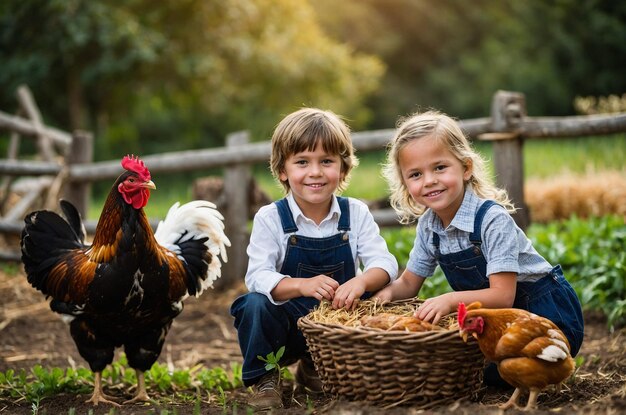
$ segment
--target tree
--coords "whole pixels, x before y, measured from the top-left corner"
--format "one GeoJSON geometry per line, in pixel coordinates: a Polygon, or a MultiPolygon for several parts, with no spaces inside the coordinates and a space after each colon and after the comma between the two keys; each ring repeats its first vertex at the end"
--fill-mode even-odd
{"type": "Polygon", "coordinates": [[[562,115],[574,113],[573,102],[575,96],[621,94],[626,90],[626,79],[621,74],[626,63],[626,3],[607,0],[574,0],[515,2],[432,0],[318,0],[314,3],[322,25],[331,35],[361,51],[380,56],[388,68],[381,88],[368,102],[375,115],[371,127],[386,128],[394,124],[397,117],[421,108],[435,107],[458,117],[484,116],[488,114],[491,98],[497,89],[515,90],[526,94],[530,113],[536,115],[562,115]]]}
{"type": "Polygon", "coordinates": [[[106,157],[123,146],[124,151],[148,152],[154,148],[188,148],[219,143],[226,132],[250,128],[258,137],[267,138],[270,130],[282,116],[304,105],[326,107],[346,116],[354,127],[364,126],[371,115],[363,102],[378,86],[384,70],[381,61],[331,39],[322,32],[310,7],[297,0],[163,0],[159,2],[144,0],[6,0],[0,4],[0,60],[4,63],[0,74],[1,106],[9,106],[16,86],[26,82],[34,92],[45,116],[54,124],[64,129],[85,128],[96,130],[98,157],[106,157]]]}

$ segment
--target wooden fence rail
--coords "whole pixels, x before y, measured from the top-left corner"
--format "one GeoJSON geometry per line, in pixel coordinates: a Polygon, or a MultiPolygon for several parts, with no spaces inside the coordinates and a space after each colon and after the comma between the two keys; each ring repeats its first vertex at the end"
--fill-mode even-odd
{"type": "MultiPolygon", "coordinates": [[[[521,208],[514,216],[517,223],[524,229],[529,223],[528,213],[523,200],[523,140],[547,137],[586,136],[626,132],[626,113],[607,115],[564,117],[526,117],[524,95],[515,92],[499,91],[494,95],[490,117],[458,121],[469,138],[493,141],[494,149],[494,164],[497,184],[507,189],[514,203],[521,208]]],[[[233,243],[229,251],[231,261],[227,264],[221,284],[226,285],[243,277],[247,263],[245,252],[248,238],[247,228],[248,218],[247,207],[249,203],[246,186],[240,184],[247,182],[253,164],[268,162],[271,153],[270,142],[249,143],[249,132],[242,131],[227,136],[226,147],[174,152],[141,156],[153,174],[221,168],[225,169],[225,183],[240,183],[234,186],[225,185],[226,199],[226,231],[233,243]]],[[[82,213],[86,211],[88,188],[84,183],[115,178],[122,172],[118,160],[87,163],[79,161],[92,159],[90,154],[85,155],[85,146],[90,146],[89,139],[75,139],[78,134],[70,135],[16,116],[0,113],[0,128],[6,128],[24,135],[36,135],[44,133],[59,145],[73,143],[69,155],[82,154],[78,160],[61,165],[54,162],[38,161],[0,160],[0,176],[35,176],[46,175],[58,177],[63,171],[70,190],[68,200],[76,202],[82,213]],[[79,152],[76,146],[83,146],[79,152]],[[79,180],[82,187],[77,187],[79,180]]],[[[359,152],[377,151],[385,148],[394,133],[394,128],[374,131],[356,132],[352,134],[355,147],[359,152]]],[[[382,226],[398,225],[397,216],[392,209],[372,211],[376,222],[382,226]]],[[[14,218],[0,218],[0,233],[19,233],[24,225],[14,218]]],[[[94,233],[95,221],[86,221],[87,233],[94,233]]],[[[0,259],[17,259],[6,253],[0,253],[0,259]]]]}

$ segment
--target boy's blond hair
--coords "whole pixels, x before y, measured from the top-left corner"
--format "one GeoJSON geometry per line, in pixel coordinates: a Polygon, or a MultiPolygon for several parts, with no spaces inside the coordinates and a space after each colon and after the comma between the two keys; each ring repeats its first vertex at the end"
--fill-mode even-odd
{"type": "Polygon", "coordinates": [[[407,145],[414,140],[426,137],[433,137],[446,148],[461,162],[463,166],[471,168],[473,174],[465,184],[470,187],[479,197],[496,201],[511,213],[515,212],[515,208],[509,198],[506,191],[498,188],[488,179],[483,159],[472,147],[456,121],[450,117],[437,111],[428,111],[423,113],[416,113],[410,116],[399,120],[396,132],[387,149],[387,160],[383,168],[383,174],[389,185],[391,194],[390,199],[391,206],[396,210],[400,217],[402,223],[407,223],[424,213],[425,207],[416,203],[409,193],[403,179],[399,164],[399,153],[407,145]]]}
{"type": "Polygon", "coordinates": [[[275,128],[271,141],[272,152],[270,162],[271,171],[276,180],[280,182],[285,192],[289,193],[290,187],[288,181],[280,181],[279,175],[284,172],[286,159],[294,154],[305,151],[313,151],[320,141],[323,148],[327,153],[340,156],[342,177],[338,186],[337,193],[341,193],[348,185],[351,170],[359,164],[354,152],[349,128],[336,113],[315,108],[303,108],[286,116],[275,128]]]}

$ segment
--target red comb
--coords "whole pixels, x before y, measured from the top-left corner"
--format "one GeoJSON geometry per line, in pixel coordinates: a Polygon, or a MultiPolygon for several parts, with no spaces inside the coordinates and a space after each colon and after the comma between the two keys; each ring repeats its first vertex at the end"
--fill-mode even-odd
{"type": "Polygon", "coordinates": [[[149,171],[143,162],[137,156],[131,155],[127,155],[122,159],[121,164],[124,169],[131,171],[137,174],[142,180],[146,181],[151,180],[151,176],[149,171]]]}
{"type": "Polygon", "coordinates": [[[458,306],[457,317],[458,322],[460,327],[463,327],[465,318],[467,314],[466,307],[464,303],[463,302],[459,302],[458,306]]]}

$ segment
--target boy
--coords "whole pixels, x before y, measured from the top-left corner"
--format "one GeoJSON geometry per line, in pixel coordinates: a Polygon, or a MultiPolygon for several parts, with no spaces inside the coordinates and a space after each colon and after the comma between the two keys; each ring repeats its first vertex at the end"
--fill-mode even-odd
{"type": "Polygon", "coordinates": [[[350,172],[358,163],[353,150],[349,129],[335,113],[312,108],[304,108],[285,117],[277,126],[272,137],[271,171],[283,186],[286,197],[259,210],[255,216],[248,250],[249,262],[245,281],[250,292],[236,299],[231,308],[244,361],[242,375],[245,386],[256,385],[256,392],[248,404],[259,410],[283,406],[279,378],[277,371],[267,371],[258,356],[265,356],[285,346],[283,365],[299,361],[296,376],[297,386],[313,393],[322,392],[321,383],[315,371],[302,334],[297,327],[297,320],[308,313],[323,299],[331,301],[334,308],[353,309],[364,294],[377,291],[396,278],[398,269],[397,261],[390,253],[367,206],[359,200],[335,196],[347,186],[350,172]]]}

